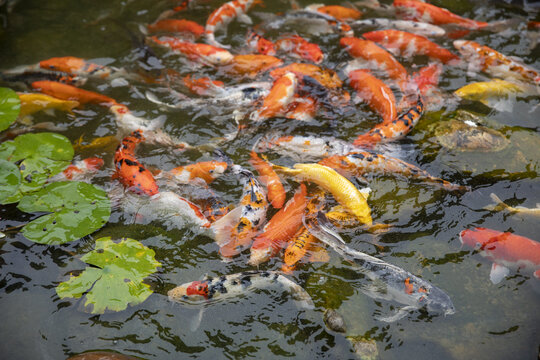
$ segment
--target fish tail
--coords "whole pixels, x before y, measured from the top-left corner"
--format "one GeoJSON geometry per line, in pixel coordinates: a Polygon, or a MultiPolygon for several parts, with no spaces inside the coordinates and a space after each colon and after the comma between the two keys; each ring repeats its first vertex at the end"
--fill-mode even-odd
{"type": "Polygon", "coordinates": [[[211,229],[214,235],[214,239],[220,248],[226,245],[232,241],[232,233],[233,229],[238,223],[241,216],[242,210],[241,206],[236,208],[228,212],[227,214],[216,221],[211,225],[211,229]]]}

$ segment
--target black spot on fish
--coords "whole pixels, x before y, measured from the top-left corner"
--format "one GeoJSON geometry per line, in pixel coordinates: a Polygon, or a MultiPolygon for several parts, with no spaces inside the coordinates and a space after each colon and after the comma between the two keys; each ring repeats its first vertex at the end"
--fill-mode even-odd
{"type": "Polygon", "coordinates": [[[139,165],[135,160],[135,162],[130,160],[126,158],[125,160],[124,158],[124,162],[129,166],[137,166],[139,165]]]}
{"type": "Polygon", "coordinates": [[[372,162],[373,160],[374,159],[370,156],[369,156],[365,159],[369,162],[372,162]]]}
{"type": "Polygon", "coordinates": [[[139,173],[141,173],[145,172],[146,169],[141,166],[139,166],[139,173]]]}
{"type": "Polygon", "coordinates": [[[351,154],[351,157],[356,158],[363,160],[365,157],[365,155],[361,153],[356,153],[358,154],[351,154]]]}

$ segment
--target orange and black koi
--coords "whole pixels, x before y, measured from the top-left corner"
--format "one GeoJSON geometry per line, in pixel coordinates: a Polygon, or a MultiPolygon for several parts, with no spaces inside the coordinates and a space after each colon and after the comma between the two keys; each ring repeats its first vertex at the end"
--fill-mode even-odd
{"type": "Polygon", "coordinates": [[[118,180],[129,189],[137,193],[143,193],[151,196],[158,193],[158,187],[153,176],[134,156],[134,151],[137,144],[141,143],[145,139],[140,130],[136,130],[129,136],[123,139],[117,149],[114,157],[115,171],[113,178],[118,180]]]}

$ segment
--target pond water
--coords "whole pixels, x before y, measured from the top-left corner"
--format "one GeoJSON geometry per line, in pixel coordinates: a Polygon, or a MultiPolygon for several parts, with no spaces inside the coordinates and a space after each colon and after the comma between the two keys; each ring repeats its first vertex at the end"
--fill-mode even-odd
{"type": "MultiPolygon", "coordinates": [[[[540,225],[538,216],[486,210],[492,192],[513,206],[535,207],[540,201],[540,156],[539,97],[532,96],[515,99],[511,111],[498,111],[476,102],[447,103],[441,110],[425,114],[413,132],[390,149],[403,159],[449,181],[472,187],[464,194],[449,193],[429,185],[390,176],[368,177],[372,193],[369,200],[375,222],[392,225],[387,232],[375,236],[359,228],[341,231],[349,246],[395,264],[446,291],[456,307],[455,315],[433,317],[417,311],[393,323],[380,322],[376,317],[396,310],[398,304],[369,298],[360,291],[362,276],[330,249],[330,262],[301,264],[291,277],[309,293],[316,305],[314,310],[298,309],[285,293],[272,290],[249,293],[229,301],[218,302],[206,307],[197,330],[191,326],[199,316],[199,307],[172,303],[167,298],[167,291],[180,284],[199,279],[205,274],[214,276],[254,269],[248,265],[249,251],[223,263],[213,240],[187,228],[176,228],[163,220],[140,225],[120,207],[114,208],[109,224],[90,236],[58,247],[35,244],[13,230],[0,240],[1,357],[7,359],[62,359],[89,350],[110,350],[147,359],[207,358],[325,358],[354,359],[356,355],[347,337],[361,336],[376,341],[380,359],[536,359],[540,343],[540,295],[532,278],[528,274],[512,273],[496,286],[489,281],[491,263],[461,246],[458,235],[463,229],[480,226],[510,232],[538,240],[540,225]],[[54,289],[71,271],[83,269],[84,264],[70,254],[83,254],[92,249],[94,239],[105,236],[135,238],[154,250],[163,267],[148,279],[154,292],[145,302],[121,312],[92,315],[81,311],[80,301],[59,299],[54,289]],[[456,108],[476,113],[481,124],[501,132],[510,142],[504,149],[492,152],[466,151],[444,146],[437,126],[455,116],[456,108]],[[344,335],[327,329],[322,318],[325,309],[335,309],[346,319],[347,331],[344,335]]],[[[152,22],[161,12],[174,6],[176,2],[140,0],[110,1],[24,0],[17,3],[9,17],[9,26],[0,31],[0,69],[4,70],[58,56],[75,56],[136,71],[145,65],[125,29],[138,32],[138,25],[152,22]]],[[[235,130],[232,110],[209,107],[168,111],[148,101],[143,94],[155,85],[139,83],[115,87],[104,81],[91,80],[83,88],[108,95],[125,104],[138,115],[150,119],[165,117],[165,131],[193,145],[203,144],[235,130]]],[[[540,70],[539,47],[531,48],[533,33],[526,31],[526,21],[539,20],[538,12],[507,4],[460,0],[434,2],[457,13],[477,20],[492,21],[520,17],[523,22],[497,32],[477,31],[466,37],[518,58],[540,70]]],[[[273,118],[253,133],[222,145],[221,149],[235,161],[248,167],[249,152],[256,139],[272,128],[286,133],[331,136],[351,141],[380,120],[366,105],[357,105],[358,111],[344,118],[329,120],[319,116],[311,123],[273,118]]],[[[35,114],[34,123],[51,121],[68,127],[62,133],[74,142],[83,135],[84,141],[117,133],[115,119],[105,108],[89,105],[70,114],[35,114]]],[[[197,152],[176,152],[162,146],[144,145],[137,150],[139,160],[149,167],[166,169],[196,161],[211,160],[211,156],[197,152]]],[[[231,84],[248,81],[221,74],[209,67],[196,67],[163,49],[154,48],[165,66],[183,74],[209,75],[231,84]]],[[[445,66],[439,88],[447,94],[473,81],[486,80],[485,75],[470,75],[465,68],[445,66]]],[[[340,48],[338,34],[312,36],[328,56],[322,65],[335,70],[348,55],[340,48]]],[[[99,155],[107,165],[92,182],[110,190],[113,150],[100,148],[76,153],[76,159],[99,155]]],[[[233,176],[217,179],[212,187],[225,203],[237,203],[242,188],[233,176]]],[[[22,224],[34,218],[10,206],[0,206],[0,230],[22,224]]],[[[180,15],[202,24],[220,1],[195,0],[195,6],[180,15]]],[[[229,24],[227,42],[240,47],[248,26],[235,22],[229,24]]],[[[290,8],[287,1],[266,1],[266,6],[255,11],[273,13],[290,8]]],[[[410,72],[428,63],[424,57],[402,62],[410,72]]],[[[277,271],[283,265],[280,255],[259,268],[277,271]]],[[[293,165],[293,160],[272,155],[271,159],[282,165],[293,165]]],[[[447,49],[453,49],[451,38],[435,40],[447,49]]],[[[290,197],[298,185],[290,180],[285,184],[290,197]]],[[[377,15],[369,9],[364,18],[377,15]]]]}

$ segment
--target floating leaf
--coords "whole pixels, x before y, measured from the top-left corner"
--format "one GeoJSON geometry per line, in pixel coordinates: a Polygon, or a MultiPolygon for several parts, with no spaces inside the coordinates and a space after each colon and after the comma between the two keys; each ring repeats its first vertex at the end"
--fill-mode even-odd
{"type": "Polygon", "coordinates": [[[38,134],[28,134],[20,135],[12,141],[8,141],[0,144],[0,158],[18,164],[21,172],[21,185],[18,193],[7,199],[2,203],[8,203],[17,202],[25,194],[38,190],[46,182],[47,178],[57,174],[67,167],[72,159],[74,154],[73,147],[69,141],[65,136],[54,133],[40,133],[38,134]]]}
{"type": "Polygon", "coordinates": [[[102,227],[108,220],[111,212],[110,207],[110,202],[105,191],[91,184],[73,181],[66,181],[49,184],[37,192],[23,197],[17,207],[21,210],[27,212],[52,212],[27,224],[22,230],[22,234],[30,240],[36,242],[49,245],[60,244],[78,239],[91,233],[102,227]]]}
{"type": "Polygon", "coordinates": [[[8,88],[4,88],[0,87],[0,131],[7,129],[17,118],[19,114],[20,108],[20,100],[17,94],[12,90],[8,88]]]}
{"type": "Polygon", "coordinates": [[[18,189],[20,185],[21,179],[19,168],[14,164],[4,160],[0,160],[0,203],[6,199],[14,194],[18,189]]]}
{"type": "Polygon", "coordinates": [[[113,242],[110,237],[96,239],[96,249],[83,256],[81,260],[96,267],[88,267],[78,276],[72,276],[69,280],[58,285],[56,291],[60,298],[79,298],[86,294],[84,305],[92,314],[102,314],[105,310],[120,311],[126,309],[128,305],[134,305],[144,302],[152,292],[151,288],[142,282],[144,278],[156,271],[161,264],[155,260],[155,252],[137,241],[129,238],[124,239],[117,243],[113,242]]]}

